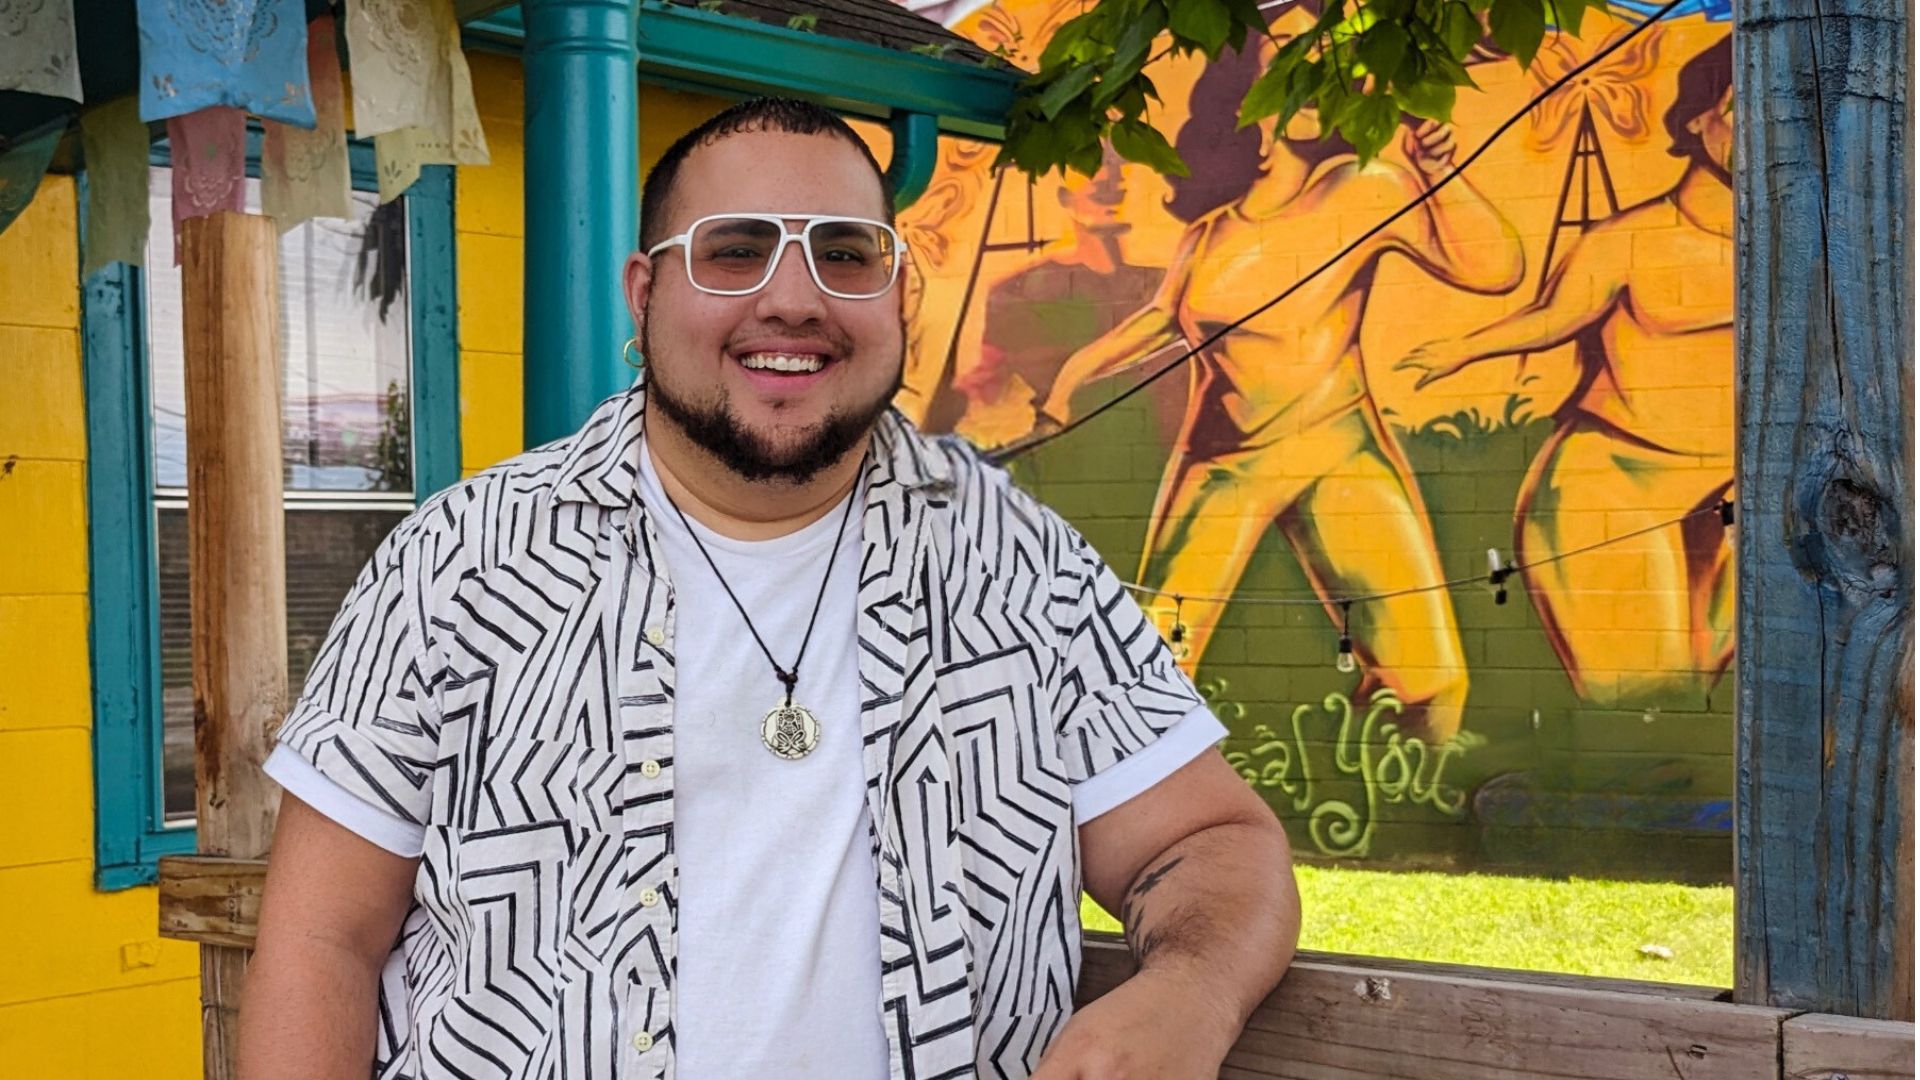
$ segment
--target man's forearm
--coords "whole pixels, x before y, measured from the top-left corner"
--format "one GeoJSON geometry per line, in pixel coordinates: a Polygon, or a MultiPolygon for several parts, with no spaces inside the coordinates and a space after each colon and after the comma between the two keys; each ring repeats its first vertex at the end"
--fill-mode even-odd
{"type": "Polygon", "coordinates": [[[1285,833],[1275,824],[1219,824],[1183,838],[1150,862],[1128,889],[1119,914],[1142,977],[1187,985],[1217,1016],[1222,1037],[1230,1043],[1283,975],[1294,954],[1300,926],[1299,900],[1285,833]]]}
{"type": "Polygon", "coordinates": [[[372,1074],[379,973],[368,971],[361,960],[344,951],[318,942],[282,942],[278,949],[256,953],[248,968],[238,1041],[238,1075],[247,1080],[364,1080],[372,1074]]]}

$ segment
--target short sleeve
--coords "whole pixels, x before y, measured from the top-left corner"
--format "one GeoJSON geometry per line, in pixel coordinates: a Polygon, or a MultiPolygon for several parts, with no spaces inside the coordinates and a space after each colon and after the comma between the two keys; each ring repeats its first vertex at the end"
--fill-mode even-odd
{"type": "Polygon", "coordinates": [[[1077,592],[1065,627],[1062,663],[1054,700],[1063,763],[1069,779],[1077,785],[1124,761],[1151,744],[1195,710],[1204,709],[1205,702],[1132,595],[1086,542],[1075,534],[1076,548],[1069,556],[1073,565],[1060,577],[1060,586],[1077,592]]]}
{"type": "MultiPolygon", "coordinates": [[[[429,816],[439,725],[424,668],[427,650],[419,629],[417,594],[409,581],[415,569],[410,556],[405,522],[386,539],[357,578],[312,665],[302,694],[278,732],[275,759],[291,752],[312,769],[277,770],[289,779],[321,777],[390,823],[385,836],[394,836],[392,825],[423,832],[429,816]]],[[[338,822],[391,849],[391,845],[355,826],[355,821],[375,820],[362,814],[327,814],[338,822]]]]}

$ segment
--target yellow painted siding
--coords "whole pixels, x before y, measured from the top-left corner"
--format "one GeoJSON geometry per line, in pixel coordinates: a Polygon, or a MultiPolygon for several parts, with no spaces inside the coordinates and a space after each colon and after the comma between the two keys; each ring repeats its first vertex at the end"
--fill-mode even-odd
{"type": "Polygon", "coordinates": [[[0,668],[0,821],[0,913],[0,1073],[67,1080],[119,1080],[129,1075],[183,1080],[200,1075],[196,949],[157,937],[156,890],[150,887],[103,894],[93,889],[93,798],[86,590],[85,418],[79,330],[75,186],[70,178],[48,178],[33,206],[0,237],[0,350],[7,363],[8,394],[0,395],[0,549],[10,553],[0,564],[0,655],[33,660],[0,668]]]}

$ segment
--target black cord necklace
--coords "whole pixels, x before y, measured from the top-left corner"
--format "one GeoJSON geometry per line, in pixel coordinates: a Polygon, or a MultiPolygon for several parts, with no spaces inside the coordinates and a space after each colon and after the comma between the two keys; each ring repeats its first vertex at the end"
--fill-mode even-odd
{"type": "Polygon", "coordinates": [[[799,760],[817,747],[821,728],[811,711],[795,703],[793,697],[801,663],[819,614],[855,499],[851,491],[829,554],[828,562],[799,651],[791,669],[782,668],[755,627],[744,606],[730,586],[701,539],[697,530],[670,494],[666,498],[739,613],[785,690],[784,700],[767,713],[761,724],[761,741],[775,755],[788,760],[799,760]]]}

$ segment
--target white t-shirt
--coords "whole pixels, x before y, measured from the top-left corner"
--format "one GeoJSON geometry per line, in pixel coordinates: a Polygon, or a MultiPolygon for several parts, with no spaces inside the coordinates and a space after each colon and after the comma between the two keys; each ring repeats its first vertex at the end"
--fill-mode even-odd
{"type": "MultiPolygon", "coordinates": [[[[796,762],[778,758],[761,743],[760,722],[784,691],[733,603],[666,499],[648,453],[642,453],[641,491],[675,589],[675,848],[680,885],[675,1026],[678,1075],[684,1080],[725,1080],[745,1076],[886,1080],[888,1052],[882,1025],[879,900],[865,798],[856,637],[860,507],[854,506],[837,550],[832,543],[849,508],[844,503],[797,533],[758,543],[730,539],[692,524],[779,663],[793,664],[833,549],[836,560],[801,667],[794,700],[812,711],[822,729],[816,750],[796,762]]],[[[1202,708],[1183,719],[1150,746],[1077,786],[1074,793],[1075,820],[1082,824],[1143,792],[1224,737],[1225,729],[1202,708]]],[[[321,813],[389,851],[417,856],[424,830],[350,794],[292,751],[276,749],[265,766],[270,776],[321,813]]]]}

